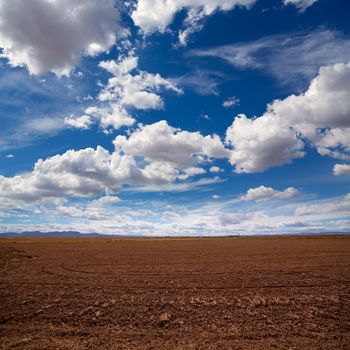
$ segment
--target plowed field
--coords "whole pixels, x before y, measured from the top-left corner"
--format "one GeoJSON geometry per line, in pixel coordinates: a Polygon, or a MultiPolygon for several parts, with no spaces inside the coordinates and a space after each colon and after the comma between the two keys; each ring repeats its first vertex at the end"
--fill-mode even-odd
{"type": "Polygon", "coordinates": [[[281,238],[147,239],[0,239],[0,349],[94,349],[298,349],[350,349],[350,237],[286,237],[281,238]]]}

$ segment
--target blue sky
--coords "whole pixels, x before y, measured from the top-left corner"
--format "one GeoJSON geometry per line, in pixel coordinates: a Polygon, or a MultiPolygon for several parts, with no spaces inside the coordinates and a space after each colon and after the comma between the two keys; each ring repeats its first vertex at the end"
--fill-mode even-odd
{"type": "Polygon", "coordinates": [[[143,0],[123,2],[115,0],[18,0],[14,2],[0,1],[0,232],[36,230],[73,230],[111,234],[150,235],[208,235],[319,232],[350,232],[350,69],[350,3],[346,0],[187,0],[159,1],[143,0]]]}

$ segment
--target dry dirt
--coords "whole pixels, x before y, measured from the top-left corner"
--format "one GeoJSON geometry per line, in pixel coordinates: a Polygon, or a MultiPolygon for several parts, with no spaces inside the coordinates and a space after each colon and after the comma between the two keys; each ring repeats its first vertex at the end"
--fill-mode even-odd
{"type": "Polygon", "coordinates": [[[309,237],[303,238],[143,239],[0,239],[0,349],[94,349],[296,349],[350,349],[350,307],[349,292],[350,270],[350,237],[309,237]]]}

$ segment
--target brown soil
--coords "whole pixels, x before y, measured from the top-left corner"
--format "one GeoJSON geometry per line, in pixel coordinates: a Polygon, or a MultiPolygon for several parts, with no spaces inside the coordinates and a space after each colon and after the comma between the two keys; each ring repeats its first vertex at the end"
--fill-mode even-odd
{"type": "Polygon", "coordinates": [[[301,238],[145,239],[0,239],[0,349],[94,349],[299,349],[350,349],[350,305],[349,292],[350,270],[350,237],[309,237],[301,238]]]}

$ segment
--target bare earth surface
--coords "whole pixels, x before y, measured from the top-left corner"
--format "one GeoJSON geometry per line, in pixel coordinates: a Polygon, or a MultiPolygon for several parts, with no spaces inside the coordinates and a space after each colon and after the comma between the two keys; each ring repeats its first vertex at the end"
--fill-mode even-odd
{"type": "Polygon", "coordinates": [[[350,237],[314,237],[300,238],[148,239],[0,239],[0,349],[178,349],[350,349],[350,237]]]}

